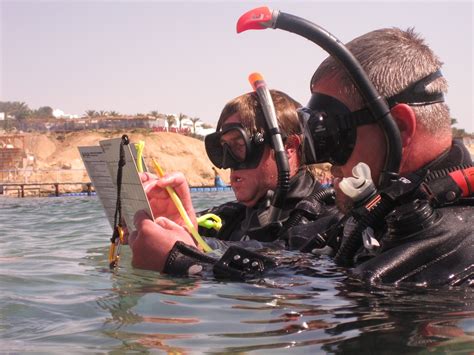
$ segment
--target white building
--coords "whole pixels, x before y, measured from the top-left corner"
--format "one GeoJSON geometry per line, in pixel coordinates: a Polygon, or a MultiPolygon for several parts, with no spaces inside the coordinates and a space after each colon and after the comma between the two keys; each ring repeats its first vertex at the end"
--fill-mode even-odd
{"type": "Polygon", "coordinates": [[[62,118],[73,119],[80,118],[80,116],[79,115],[69,114],[63,113],[65,112],[60,109],[54,109],[53,112],[53,116],[56,118],[62,118]]]}

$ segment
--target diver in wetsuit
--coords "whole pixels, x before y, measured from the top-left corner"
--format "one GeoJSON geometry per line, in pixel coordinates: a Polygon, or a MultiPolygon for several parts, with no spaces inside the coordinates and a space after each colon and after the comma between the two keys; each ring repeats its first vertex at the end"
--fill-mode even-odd
{"type": "Polygon", "coordinates": [[[471,219],[474,214],[472,203],[474,173],[469,153],[462,143],[452,141],[451,118],[443,95],[447,90],[447,82],[440,72],[441,62],[414,30],[382,29],[367,33],[345,45],[358,60],[379,93],[387,99],[391,114],[400,132],[402,152],[398,176],[392,176],[385,187],[379,184],[386,157],[387,144],[380,125],[365,118],[371,114],[355,86],[341,66],[330,56],[316,70],[311,81],[312,96],[307,113],[333,111],[335,121],[338,114],[362,122],[353,128],[355,136],[354,148],[347,148],[346,158],[333,161],[332,173],[336,180],[336,201],[340,210],[353,216],[360,225],[358,232],[345,231],[347,236],[340,238],[340,245],[336,246],[336,262],[342,265],[354,266],[353,275],[370,283],[393,283],[408,282],[421,285],[466,284],[474,282],[474,232],[471,219]],[[353,168],[360,162],[367,163],[377,191],[358,203],[347,197],[341,180],[352,176],[353,168]]]}
{"type": "MultiPolygon", "coordinates": [[[[275,248],[285,248],[285,232],[292,226],[320,219],[329,222],[339,219],[334,204],[334,190],[322,187],[301,159],[301,132],[296,109],[301,106],[286,94],[275,90],[269,90],[274,105],[279,128],[288,162],[288,185],[283,204],[276,218],[274,218],[273,194],[279,190],[279,171],[263,111],[258,96],[255,92],[244,94],[230,101],[223,109],[218,122],[216,132],[205,138],[206,151],[213,164],[220,168],[231,169],[231,185],[237,201],[226,203],[199,214],[213,213],[222,219],[222,227],[218,230],[199,227],[199,235],[210,237],[206,241],[213,249],[226,248],[229,242],[244,242],[248,246],[259,247],[261,242],[281,241],[275,248]]],[[[196,218],[185,178],[181,173],[172,173],[160,180],[149,174],[143,174],[142,179],[154,216],[162,216],[157,219],[157,225],[149,226],[158,229],[156,233],[173,234],[186,244],[195,245],[185,228],[184,223],[163,187],[172,185],[180,197],[192,221],[197,224],[196,218]],[[166,231],[169,226],[173,231],[166,231]]],[[[155,234],[149,238],[133,235],[128,239],[133,253],[133,266],[161,271],[167,256],[159,256],[168,249],[171,237],[159,246],[150,244],[155,234]]],[[[143,235],[150,233],[147,229],[143,235]]]]}
{"type": "Polygon", "coordinates": [[[270,137],[266,130],[266,121],[256,93],[244,94],[230,101],[223,109],[217,124],[216,132],[205,137],[206,150],[209,158],[218,167],[231,169],[231,185],[236,197],[237,201],[224,204],[199,213],[214,213],[223,220],[222,227],[218,232],[212,229],[199,228],[199,234],[229,241],[254,240],[268,242],[276,240],[284,229],[283,225],[295,209],[304,208],[305,212],[297,223],[305,223],[333,213],[326,208],[326,203],[331,203],[333,196],[330,190],[324,189],[301,160],[301,132],[296,109],[301,106],[283,92],[270,90],[277,115],[278,124],[282,134],[289,165],[289,188],[285,196],[284,204],[277,220],[272,220],[271,211],[272,198],[277,188],[278,171],[274,153],[270,144],[270,137]]]}

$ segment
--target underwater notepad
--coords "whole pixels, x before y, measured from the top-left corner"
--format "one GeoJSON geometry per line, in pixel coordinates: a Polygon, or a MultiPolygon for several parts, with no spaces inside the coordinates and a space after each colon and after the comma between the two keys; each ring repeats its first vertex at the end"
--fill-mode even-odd
{"type": "MultiPolygon", "coordinates": [[[[88,174],[98,196],[103,206],[110,224],[113,229],[117,194],[117,178],[118,164],[120,156],[120,148],[121,138],[105,140],[99,142],[99,146],[86,146],[78,148],[88,174]]],[[[139,176],[136,163],[136,152],[135,145],[131,143],[123,146],[125,155],[125,164],[122,173],[121,195],[122,215],[124,220],[130,233],[135,229],[133,222],[133,218],[136,212],[140,210],[144,210],[153,218],[151,208],[139,176]]]]}

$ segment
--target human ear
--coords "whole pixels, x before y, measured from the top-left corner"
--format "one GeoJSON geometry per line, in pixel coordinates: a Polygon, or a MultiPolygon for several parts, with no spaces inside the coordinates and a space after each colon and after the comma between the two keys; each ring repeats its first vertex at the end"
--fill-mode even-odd
{"type": "Polygon", "coordinates": [[[290,176],[294,175],[300,166],[301,162],[301,145],[302,141],[300,135],[290,135],[287,139],[285,145],[285,150],[288,157],[288,161],[290,166],[290,176]]]}
{"type": "Polygon", "coordinates": [[[416,121],[416,116],[414,111],[409,105],[405,104],[396,104],[391,110],[391,114],[395,121],[399,129],[401,137],[402,142],[402,146],[405,150],[411,143],[415,135],[417,126],[416,121]]]}
{"type": "Polygon", "coordinates": [[[290,157],[293,155],[298,155],[301,145],[302,141],[300,136],[293,134],[295,135],[290,135],[287,139],[285,145],[285,149],[288,156],[290,157]]]}

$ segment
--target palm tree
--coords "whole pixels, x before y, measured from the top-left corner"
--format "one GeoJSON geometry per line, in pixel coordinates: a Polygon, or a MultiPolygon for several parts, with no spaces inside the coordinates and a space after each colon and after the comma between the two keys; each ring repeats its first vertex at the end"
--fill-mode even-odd
{"type": "Polygon", "coordinates": [[[0,112],[4,112],[5,114],[5,119],[7,120],[9,115],[13,116],[18,120],[22,120],[26,118],[31,115],[31,111],[27,104],[24,102],[18,102],[14,101],[16,102],[0,102],[0,112]]]}
{"type": "Polygon", "coordinates": [[[168,126],[168,132],[169,130],[176,121],[176,119],[174,115],[166,115],[166,118],[165,118],[167,122],[168,126]]]}
{"type": "Polygon", "coordinates": [[[155,119],[159,117],[159,115],[160,115],[158,111],[154,110],[156,111],[152,111],[148,114],[151,116],[155,118],[155,119]]]}
{"type": "Polygon", "coordinates": [[[120,113],[116,111],[110,111],[109,114],[111,117],[116,117],[120,116],[120,113]]]}
{"type": "Polygon", "coordinates": [[[98,112],[98,114],[100,117],[104,117],[108,115],[108,112],[104,110],[102,110],[98,112]]]}
{"type": "Polygon", "coordinates": [[[193,117],[195,118],[190,118],[191,122],[192,120],[193,128],[193,133],[196,134],[196,123],[201,119],[197,117],[193,117]]]}
{"type": "Polygon", "coordinates": [[[179,113],[178,117],[179,125],[179,129],[183,128],[182,127],[182,124],[181,123],[183,119],[187,118],[187,115],[183,114],[184,113],[179,113]]]}
{"type": "Polygon", "coordinates": [[[86,116],[88,116],[90,118],[96,117],[98,113],[94,110],[89,110],[85,111],[86,116]]]}

